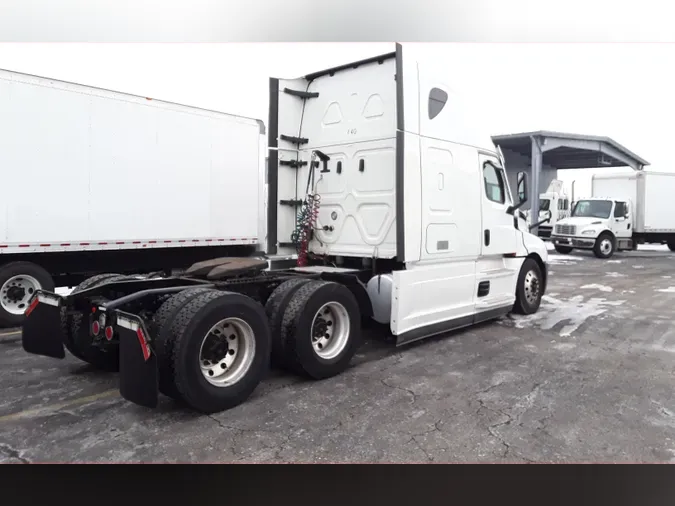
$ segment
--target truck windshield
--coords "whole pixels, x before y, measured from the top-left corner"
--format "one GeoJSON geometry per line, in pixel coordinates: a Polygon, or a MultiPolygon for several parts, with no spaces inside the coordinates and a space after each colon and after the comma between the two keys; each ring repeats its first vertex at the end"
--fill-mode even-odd
{"type": "Polygon", "coordinates": [[[609,218],[613,203],[612,201],[592,200],[580,200],[575,206],[571,216],[576,217],[591,217],[604,219],[609,218]]]}
{"type": "Polygon", "coordinates": [[[540,211],[548,211],[550,207],[550,200],[548,199],[540,199],[539,206],[540,211]]]}

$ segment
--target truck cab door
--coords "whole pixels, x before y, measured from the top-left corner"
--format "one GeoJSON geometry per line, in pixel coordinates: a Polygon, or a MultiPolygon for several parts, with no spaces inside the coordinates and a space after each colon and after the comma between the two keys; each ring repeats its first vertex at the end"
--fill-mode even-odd
{"type": "MultiPolygon", "coordinates": [[[[517,249],[517,231],[514,225],[514,216],[506,212],[513,202],[508,186],[504,170],[496,157],[480,154],[479,159],[482,176],[481,202],[482,212],[482,232],[481,257],[496,256],[502,256],[515,253],[517,249]]],[[[533,222],[537,217],[532,217],[533,222]]]]}
{"type": "Polygon", "coordinates": [[[620,201],[616,201],[615,204],[611,223],[612,231],[617,238],[628,238],[632,236],[632,218],[628,202],[620,201]]]}

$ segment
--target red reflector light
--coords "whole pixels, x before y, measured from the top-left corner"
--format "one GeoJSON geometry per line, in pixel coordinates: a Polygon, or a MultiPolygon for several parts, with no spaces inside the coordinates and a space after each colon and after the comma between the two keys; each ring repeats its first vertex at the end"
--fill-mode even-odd
{"type": "Polygon", "coordinates": [[[105,329],[105,336],[108,341],[110,341],[113,337],[114,334],[113,329],[111,326],[107,326],[105,329]]]}
{"type": "Polygon", "coordinates": [[[142,329],[139,327],[136,332],[143,354],[145,362],[149,359],[150,355],[150,350],[146,339],[142,329]]]}
{"type": "Polygon", "coordinates": [[[92,313],[95,313],[96,311],[96,307],[92,307],[91,310],[92,313]]]}
{"type": "Polygon", "coordinates": [[[97,336],[99,334],[100,330],[100,325],[97,320],[92,323],[92,332],[94,336],[97,336]]]}
{"type": "Polygon", "coordinates": [[[32,312],[39,303],[39,300],[36,296],[24,313],[26,317],[32,312]]]}

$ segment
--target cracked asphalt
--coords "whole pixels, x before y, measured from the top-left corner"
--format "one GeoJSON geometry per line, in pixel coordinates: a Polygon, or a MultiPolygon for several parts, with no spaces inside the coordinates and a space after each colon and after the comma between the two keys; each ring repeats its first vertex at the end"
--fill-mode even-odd
{"type": "Polygon", "coordinates": [[[118,396],[116,375],[97,372],[72,357],[62,361],[28,355],[21,350],[20,334],[0,330],[0,462],[568,462],[675,462],[675,328],[671,322],[675,312],[675,256],[663,247],[616,255],[611,261],[598,260],[588,253],[552,254],[550,284],[539,313],[526,317],[511,317],[452,334],[433,338],[396,349],[379,332],[372,331],[350,369],[338,377],[317,383],[274,370],[245,405],[210,417],[189,412],[165,397],[156,411],[129,404],[118,396]]]}

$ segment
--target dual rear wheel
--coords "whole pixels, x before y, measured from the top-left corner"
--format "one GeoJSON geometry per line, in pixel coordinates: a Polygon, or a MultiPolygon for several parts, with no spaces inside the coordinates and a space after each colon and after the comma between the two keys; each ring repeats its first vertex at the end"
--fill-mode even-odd
{"type": "Polygon", "coordinates": [[[157,311],[151,325],[159,364],[159,389],[165,395],[184,402],[194,409],[208,413],[223,411],[242,403],[249,397],[266,374],[272,357],[276,364],[314,379],[328,378],[346,370],[360,342],[360,314],[356,299],[348,289],[338,283],[301,279],[293,279],[278,286],[269,298],[265,307],[242,294],[198,288],[185,290],[167,299],[157,311]]]}

